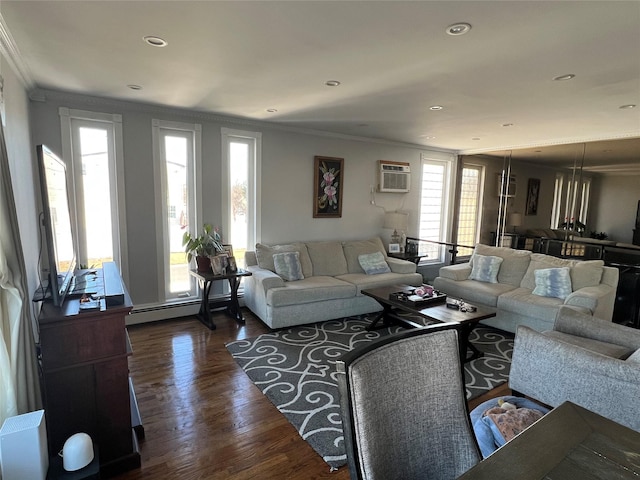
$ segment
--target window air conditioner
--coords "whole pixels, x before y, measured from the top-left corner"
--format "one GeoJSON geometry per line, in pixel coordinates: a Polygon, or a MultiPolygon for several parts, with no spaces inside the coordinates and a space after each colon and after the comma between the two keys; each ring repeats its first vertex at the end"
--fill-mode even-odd
{"type": "Polygon", "coordinates": [[[381,160],[379,162],[379,192],[405,193],[410,191],[410,164],[407,162],[397,162],[381,160]]]}

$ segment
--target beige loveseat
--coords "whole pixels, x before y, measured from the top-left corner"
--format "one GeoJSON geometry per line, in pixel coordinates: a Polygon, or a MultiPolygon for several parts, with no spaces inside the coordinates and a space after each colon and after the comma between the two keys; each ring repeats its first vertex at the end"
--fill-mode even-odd
{"type": "MultiPolygon", "coordinates": [[[[381,239],[377,237],[369,240],[302,242],[279,245],[256,244],[256,251],[247,251],[245,257],[247,268],[253,275],[244,279],[244,304],[267,325],[274,329],[374,312],[383,309],[375,300],[360,293],[362,289],[398,284],[421,285],[423,281],[422,275],[416,272],[416,265],[411,262],[388,257],[381,239]],[[290,273],[279,275],[274,260],[275,255],[290,252],[297,253],[302,279],[289,281],[285,280],[290,273]],[[382,257],[389,270],[388,272],[367,274],[361,265],[362,258],[372,255],[382,257]]],[[[286,260],[293,260],[290,254],[286,260]]]]}
{"type": "Polygon", "coordinates": [[[604,266],[604,262],[600,260],[582,261],[563,259],[539,253],[502,247],[495,247],[477,244],[469,263],[459,264],[442,267],[434,281],[434,287],[452,297],[465,299],[470,303],[489,306],[498,308],[496,318],[484,320],[481,323],[515,333],[518,325],[525,325],[537,331],[552,330],[560,305],[567,305],[586,314],[610,321],[612,317],[619,274],[616,268],[604,266]],[[536,275],[540,278],[538,283],[542,283],[549,269],[568,267],[570,282],[564,298],[541,295],[539,290],[535,293],[537,285],[536,275]],[[484,260],[489,257],[498,257],[502,259],[497,274],[496,283],[471,279],[474,263],[477,258],[484,260]]]}

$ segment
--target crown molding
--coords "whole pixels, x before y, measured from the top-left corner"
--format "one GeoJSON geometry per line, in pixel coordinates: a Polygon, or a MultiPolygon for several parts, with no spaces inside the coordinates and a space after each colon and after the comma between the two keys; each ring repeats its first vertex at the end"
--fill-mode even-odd
{"type": "Polygon", "coordinates": [[[5,58],[26,90],[29,91],[33,90],[36,86],[29,69],[23,59],[1,13],[0,14],[0,52],[5,58]]]}

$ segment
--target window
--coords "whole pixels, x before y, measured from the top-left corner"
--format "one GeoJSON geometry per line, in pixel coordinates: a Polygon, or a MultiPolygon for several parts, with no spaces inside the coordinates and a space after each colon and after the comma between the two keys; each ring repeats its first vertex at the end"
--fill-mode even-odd
{"type": "MultiPolygon", "coordinates": [[[[451,173],[450,162],[422,158],[422,178],[420,211],[419,234],[420,239],[442,242],[446,241],[446,230],[448,221],[447,214],[449,210],[449,188],[451,173]]],[[[428,244],[424,252],[427,256],[427,262],[441,262],[445,261],[446,247],[437,245],[428,244]]]]}
{"type": "MultiPolygon", "coordinates": [[[[483,168],[480,166],[470,166],[463,167],[462,173],[458,219],[457,244],[462,245],[473,246],[478,242],[479,235],[481,204],[481,200],[483,168]]],[[[461,256],[471,255],[473,249],[460,249],[458,255],[461,256]]]]}
{"type": "Polygon", "coordinates": [[[62,155],[72,166],[75,196],[72,200],[72,207],[76,221],[76,244],[79,264],[88,268],[100,268],[105,261],[114,261],[119,267],[126,282],[128,275],[128,266],[126,250],[120,241],[121,236],[126,238],[124,207],[124,185],[122,159],[122,123],[120,115],[116,115],[60,108],[59,113],[61,121],[62,155]]]}
{"type": "Polygon", "coordinates": [[[222,128],[222,142],[223,174],[224,184],[222,188],[224,197],[223,214],[223,241],[232,245],[237,264],[240,269],[245,267],[244,255],[247,249],[253,249],[259,238],[259,203],[259,194],[258,181],[260,169],[261,147],[261,134],[257,132],[249,132],[222,128]]]}
{"type": "Polygon", "coordinates": [[[190,267],[183,249],[182,240],[184,232],[189,231],[193,236],[201,233],[202,223],[201,206],[199,200],[200,183],[199,183],[201,130],[201,125],[153,120],[152,127],[154,151],[154,165],[156,192],[156,218],[161,219],[162,234],[157,235],[159,283],[159,297],[167,301],[191,298],[197,296],[195,279],[189,274],[190,267]]]}

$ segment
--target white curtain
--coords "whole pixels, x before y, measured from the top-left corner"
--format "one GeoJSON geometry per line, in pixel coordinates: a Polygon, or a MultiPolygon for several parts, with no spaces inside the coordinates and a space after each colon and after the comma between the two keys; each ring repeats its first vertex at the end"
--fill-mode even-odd
{"type": "Polygon", "coordinates": [[[33,327],[30,317],[24,259],[19,231],[3,128],[0,121],[0,426],[8,417],[42,408],[38,376],[36,351],[34,342],[33,327]]]}

